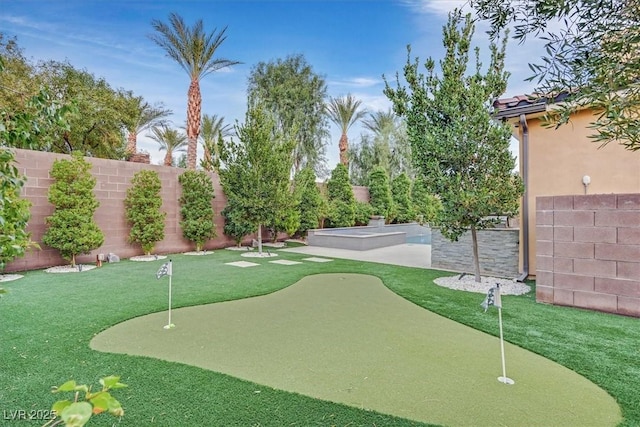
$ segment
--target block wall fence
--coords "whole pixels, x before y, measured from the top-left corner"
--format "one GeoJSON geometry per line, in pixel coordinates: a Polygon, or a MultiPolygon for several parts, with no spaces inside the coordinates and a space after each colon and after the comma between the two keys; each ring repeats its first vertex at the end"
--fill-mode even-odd
{"type": "MultiPolygon", "coordinates": [[[[125,217],[124,200],[134,174],[143,169],[157,171],[162,185],[161,196],[163,200],[162,210],[167,213],[165,223],[165,238],[156,244],[155,253],[176,253],[194,250],[193,244],[182,237],[178,199],[182,193],[178,178],[186,169],[163,166],[86,157],[92,165],[91,173],[97,180],[94,193],[100,204],[94,215],[94,219],[103,232],[105,237],[103,245],[89,254],[76,257],[78,262],[94,262],[98,253],[114,253],[123,258],[139,255],[143,253],[139,246],[130,244],[127,240],[130,228],[125,217]]],[[[71,157],[67,155],[27,150],[15,149],[16,165],[20,173],[27,178],[21,196],[32,202],[31,217],[28,228],[32,238],[42,248],[29,251],[24,257],[16,259],[5,268],[7,272],[28,270],[48,267],[67,263],[59,254],[57,250],[44,245],[41,240],[46,229],[45,218],[53,213],[54,208],[48,201],[48,188],[54,181],[49,174],[55,160],[71,157]]],[[[215,195],[212,204],[214,209],[217,237],[205,243],[205,249],[216,249],[233,245],[235,241],[223,234],[224,219],[220,214],[227,202],[217,174],[211,173],[215,195]]],[[[368,189],[364,187],[354,187],[354,194],[357,200],[368,201],[368,189]]],[[[248,236],[245,240],[250,242],[254,236],[248,236]]]]}
{"type": "Polygon", "coordinates": [[[578,307],[632,316],[640,317],[640,194],[604,194],[600,195],[537,197],[536,202],[536,266],[536,297],[539,302],[578,307]]]}

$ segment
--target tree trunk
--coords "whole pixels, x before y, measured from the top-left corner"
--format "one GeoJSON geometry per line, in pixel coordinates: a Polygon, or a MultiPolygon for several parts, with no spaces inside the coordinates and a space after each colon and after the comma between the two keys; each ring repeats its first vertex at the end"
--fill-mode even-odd
{"type": "Polygon", "coordinates": [[[200,132],[201,112],[201,94],[198,79],[193,79],[190,84],[188,92],[187,123],[187,137],[188,141],[187,152],[187,169],[196,170],[197,152],[197,140],[200,132]]]}
{"type": "Polygon", "coordinates": [[[344,165],[348,167],[348,159],[347,155],[348,145],[348,139],[346,133],[342,133],[339,143],[339,148],[340,162],[344,165]]]}
{"type": "Polygon", "coordinates": [[[71,266],[73,267],[77,266],[76,265],[75,255],[72,255],[71,260],[71,266]]]}
{"type": "Polygon", "coordinates": [[[475,275],[475,281],[479,283],[481,282],[480,268],[478,251],[477,232],[475,226],[471,226],[473,256],[475,275]]]}
{"type": "Polygon", "coordinates": [[[164,162],[165,167],[166,166],[172,166],[173,162],[173,159],[172,152],[169,150],[168,149],[165,155],[164,162]]]}
{"type": "Polygon", "coordinates": [[[129,155],[134,155],[137,151],[137,135],[134,130],[129,130],[129,133],[127,139],[126,153],[129,155]]]}
{"type": "Polygon", "coordinates": [[[261,256],[262,254],[262,235],[261,231],[262,227],[260,223],[258,225],[257,235],[258,239],[258,251],[261,256]]]}
{"type": "Polygon", "coordinates": [[[213,171],[213,165],[211,155],[211,153],[208,146],[205,143],[204,148],[204,154],[203,159],[204,169],[210,172],[213,171]]]}

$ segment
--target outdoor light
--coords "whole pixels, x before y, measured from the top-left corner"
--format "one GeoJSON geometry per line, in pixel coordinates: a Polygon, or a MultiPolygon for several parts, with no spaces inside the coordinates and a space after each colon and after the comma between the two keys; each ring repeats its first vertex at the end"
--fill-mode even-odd
{"type": "Polygon", "coordinates": [[[591,179],[589,175],[584,175],[582,179],[582,182],[584,186],[584,194],[587,194],[587,188],[589,185],[591,181],[591,179]]]}

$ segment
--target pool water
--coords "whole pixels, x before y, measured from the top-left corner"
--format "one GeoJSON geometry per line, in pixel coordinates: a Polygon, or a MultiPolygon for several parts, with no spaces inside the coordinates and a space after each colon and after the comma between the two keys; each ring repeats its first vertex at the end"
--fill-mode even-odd
{"type": "Polygon", "coordinates": [[[409,236],[406,240],[407,243],[420,244],[431,244],[431,236],[426,234],[422,234],[422,235],[409,236]]]}

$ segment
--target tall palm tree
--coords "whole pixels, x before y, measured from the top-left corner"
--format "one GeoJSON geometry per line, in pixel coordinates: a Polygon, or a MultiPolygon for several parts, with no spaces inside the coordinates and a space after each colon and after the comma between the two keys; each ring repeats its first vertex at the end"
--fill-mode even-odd
{"type": "Polygon", "coordinates": [[[347,132],[350,127],[365,116],[367,112],[363,109],[359,109],[361,104],[361,100],[356,100],[350,93],[342,98],[331,98],[326,108],[330,119],[341,129],[342,134],[339,142],[340,162],[344,165],[348,167],[348,155],[347,157],[348,143],[347,132]]]}
{"type": "Polygon", "coordinates": [[[126,152],[134,155],[137,151],[137,136],[141,133],[155,126],[166,124],[165,118],[173,113],[170,109],[165,109],[162,103],[151,105],[141,97],[137,97],[133,99],[134,104],[134,108],[132,112],[133,116],[127,130],[128,131],[126,152]]]}
{"type": "Polygon", "coordinates": [[[187,136],[188,140],[187,159],[187,165],[189,169],[195,169],[197,157],[197,142],[200,130],[201,118],[201,104],[202,100],[199,83],[201,78],[210,73],[229,66],[239,64],[239,62],[214,57],[216,51],[225,40],[226,27],[219,32],[215,30],[211,33],[205,32],[202,20],[198,20],[192,27],[187,27],[181,17],[175,13],[171,13],[167,24],[158,20],[152,20],[152,27],[158,32],[148,37],[165,50],[167,55],[178,63],[188,74],[190,78],[190,84],[188,92],[187,119],[187,136]]]}
{"type": "Polygon", "coordinates": [[[223,116],[219,117],[215,114],[211,116],[204,114],[202,117],[202,127],[200,135],[200,139],[204,149],[204,157],[200,164],[207,171],[217,170],[219,165],[219,145],[220,140],[232,135],[232,128],[230,124],[223,124],[224,120],[223,116]]]}
{"type": "Polygon", "coordinates": [[[173,156],[174,152],[184,152],[187,145],[187,138],[185,134],[175,129],[169,128],[167,125],[163,124],[152,128],[151,129],[151,134],[149,137],[155,141],[158,142],[160,151],[166,150],[164,161],[164,166],[173,166],[173,156]]]}

